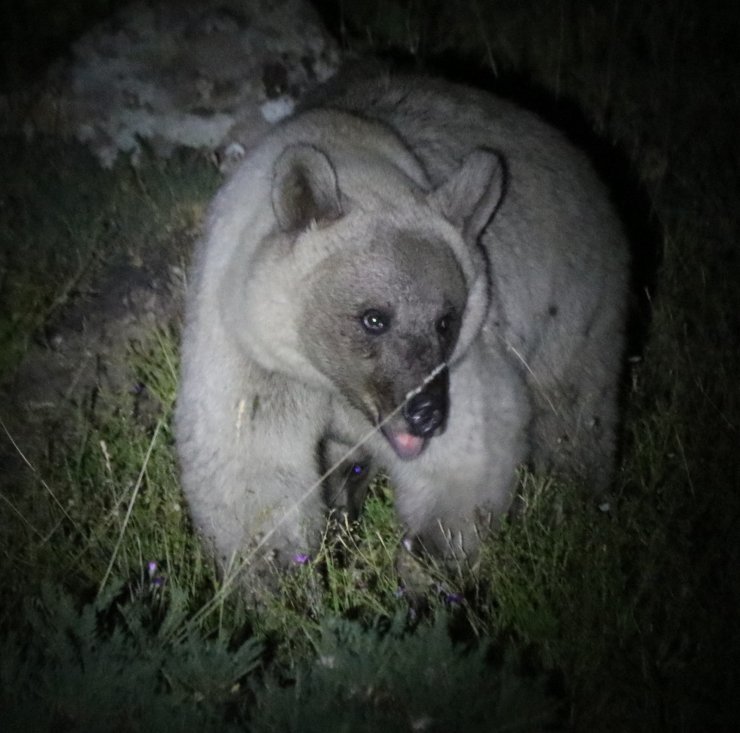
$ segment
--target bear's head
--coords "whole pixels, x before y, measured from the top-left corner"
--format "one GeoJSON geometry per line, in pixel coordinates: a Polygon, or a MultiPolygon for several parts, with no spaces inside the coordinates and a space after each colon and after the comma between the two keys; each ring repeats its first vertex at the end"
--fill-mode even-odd
{"type": "Polygon", "coordinates": [[[250,266],[244,312],[245,345],[262,366],[338,393],[381,430],[399,457],[409,460],[420,454],[429,438],[444,430],[448,409],[448,370],[477,337],[490,304],[490,282],[486,257],[477,240],[503,196],[503,167],[498,154],[484,150],[473,151],[446,183],[430,192],[389,160],[355,160],[330,155],[309,144],[288,145],[274,164],[271,198],[275,221],[274,232],[262,242],[250,266]]]}

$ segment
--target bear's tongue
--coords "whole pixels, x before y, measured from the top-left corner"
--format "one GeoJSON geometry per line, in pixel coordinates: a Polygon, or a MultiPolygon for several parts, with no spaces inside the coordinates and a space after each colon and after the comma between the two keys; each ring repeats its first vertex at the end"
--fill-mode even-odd
{"type": "Polygon", "coordinates": [[[411,459],[417,457],[421,452],[425,444],[425,439],[411,434],[411,433],[400,431],[399,432],[388,430],[385,434],[398,456],[403,459],[411,459]]]}

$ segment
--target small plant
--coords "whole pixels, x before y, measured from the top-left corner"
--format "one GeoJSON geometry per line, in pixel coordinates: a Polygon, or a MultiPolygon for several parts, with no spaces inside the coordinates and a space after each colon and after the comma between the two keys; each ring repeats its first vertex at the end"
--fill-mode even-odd
{"type": "Polygon", "coordinates": [[[0,639],[0,703],[5,731],[96,731],[101,730],[140,731],[241,730],[236,724],[224,721],[244,707],[243,685],[259,666],[263,646],[252,639],[232,649],[221,640],[206,641],[199,633],[188,633],[174,641],[170,632],[181,625],[187,609],[183,596],[171,592],[164,608],[152,598],[156,589],[144,590],[132,599],[115,587],[78,610],[76,603],[57,586],[45,585],[39,597],[25,601],[24,623],[0,639]]]}
{"type": "Polygon", "coordinates": [[[322,623],[316,659],[299,665],[288,684],[269,681],[264,692],[258,696],[251,730],[305,733],[324,731],[450,731],[455,730],[478,731],[504,730],[519,731],[541,731],[556,719],[557,704],[546,693],[546,679],[525,676],[511,657],[505,657],[497,664],[490,660],[485,644],[466,649],[456,646],[450,639],[447,615],[440,613],[431,625],[422,624],[412,634],[402,614],[366,629],[356,622],[327,617],[322,623]]]}

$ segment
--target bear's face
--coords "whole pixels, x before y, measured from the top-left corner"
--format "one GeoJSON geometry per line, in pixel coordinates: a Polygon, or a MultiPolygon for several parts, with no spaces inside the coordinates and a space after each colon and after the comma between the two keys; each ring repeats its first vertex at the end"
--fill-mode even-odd
{"type": "Polygon", "coordinates": [[[232,267],[233,284],[224,288],[223,317],[240,346],[264,368],[321,388],[329,387],[362,412],[383,433],[399,457],[410,460],[420,454],[429,438],[444,429],[448,408],[448,364],[465,351],[476,338],[489,308],[490,285],[485,255],[477,240],[502,197],[504,175],[499,156],[489,151],[474,151],[446,183],[428,193],[387,159],[372,162],[343,158],[338,172],[329,155],[309,144],[288,145],[274,164],[271,197],[275,227],[246,266],[248,273],[232,267]]]}
{"type": "Polygon", "coordinates": [[[364,247],[350,246],[323,260],[304,284],[299,331],[303,352],[349,402],[364,413],[371,423],[380,427],[397,454],[403,458],[413,458],[421,452],[427,439],[444,429],[448,408],[447,365],[456,343],[467,301],[467,286],[459,264],[446,242],[423,238],[414,231],[398,229],[379,223],[376,231],[368,234],[368,241],[364,247]]]}

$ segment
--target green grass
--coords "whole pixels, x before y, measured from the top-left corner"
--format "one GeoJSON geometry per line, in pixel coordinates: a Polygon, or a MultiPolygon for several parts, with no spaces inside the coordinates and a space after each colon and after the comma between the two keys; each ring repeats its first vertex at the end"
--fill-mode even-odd
{"type": "MultiPolygon", "coordinates": [[[[177,332],[156,330],[129,347],[125,372],[146,394],[95,389],[94,399],[57,407],[59,431],[18,446],[30,461],[19,484],[0,483],[0,681],[17,696],[0,698],[19,726],[84,730],[118,721],[121,730],[188,726],[182,708],[208,728],[370,730],[378,728],[444,730],[543,729],[537,710],[556,727],[605,731],[733,729],[740,657],[736,620],[740,599],[740,462],[737,456],[740,391],[735,376],[740,354],[736,196],[740,182],[735,125],[740,113],[736,15],[716,5],[623,2],[461,3],[386,1],[382,3],[320,4],[354,48],[412,50],[418,64],[484,71],[503,88],[532,98],[534,88],[577,107],[594,133],[622,150],[651,203],[662,255],[647,344],[629,376],[621,470],[608,507],[596,507],[573,488],[523,474],[521,512],[485,545],[479,567],[448,574],[429,566],[442,591],[429,597],[429,613],[409,618],[394,570],[401,530],[395,522],[389,486],[376,485],[360,525],[328,538],[314,562],[291,573],[273,602],[256,612],[222,586],[192,533],[177,480],[171,425],[177,370],[177,332]]],[[[155,252],[182,268],[217,176],[195,155],[103,171],[77,147],[5,137],[0,142],[0,370],[7,385],[23,357],[110,266],[155,252]]]]}
{"type": "Polygon", "coordinates": [[[148,161],[141,170],[121,162],[112,172],[104,171],[87,151],[43,137],[26,144],[21,138],[7,137],[0,146],[0,202],[0,375],[10,371],[25,352],[32,337],[39,337],[66,304],[85,293],[96,273],[119,261],[139,262],[152,251],[158,251],[160,258],[180,266],[185,260],[181,243],[199,226],[208,192],[213,190],[217,179],[216,172],[192,156],[182,155],[167,163],[148,161]]]}

